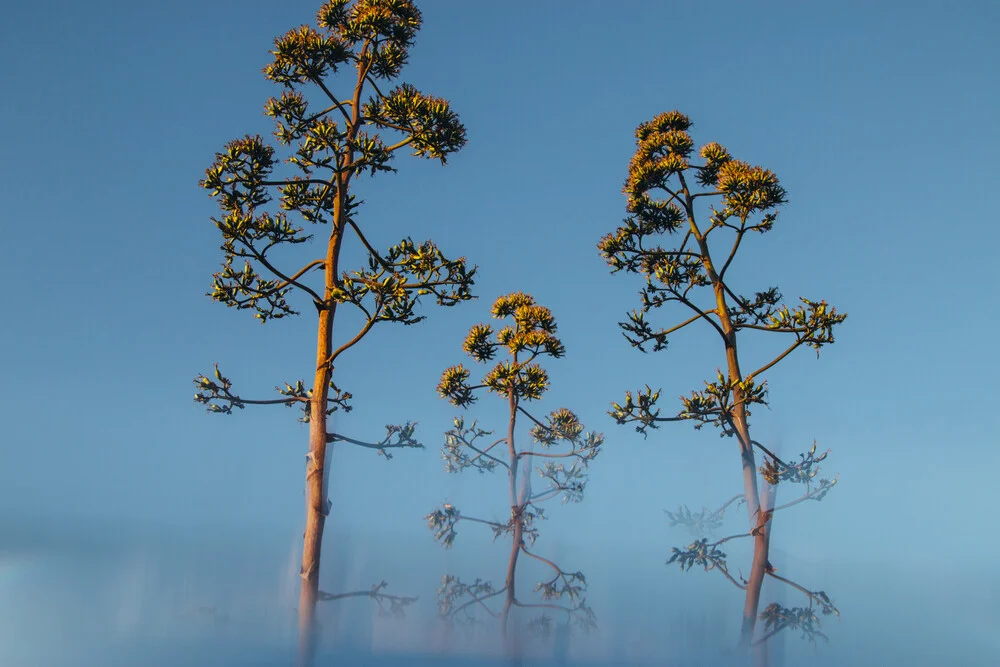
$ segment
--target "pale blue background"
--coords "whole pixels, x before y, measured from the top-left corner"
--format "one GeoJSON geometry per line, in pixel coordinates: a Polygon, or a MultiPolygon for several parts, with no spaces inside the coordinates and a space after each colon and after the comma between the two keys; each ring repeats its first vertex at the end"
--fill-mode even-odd
{"type": "MultiPolygon", "coordinates": [[[[667,531],[663,508],[717,503],[740,489],[735,443],[670,424],[646,440],[605,416],[609,402],[648,382],[669,399],[700,386],[722,361],[715,341],[690,328],[655,356],[629,349],[615,323],[637,303],[638,280],[609,275],[594,246],[624,215],[623,184],[636,124],[675,107],[692,117],[696,144],[719,140],[738,157],[774,169],[790,194],[774,231],[743,246],[737,275],[744,292],[777,284],[788,298],[823,298],[851,315],[820,359],[804,350],[769,373],[771,409],[755,413],[756,435],[792,456],[813,442],[833,450],[825,470],[843,481],[827,500],[790,509],[776,527],[775,546],[803,562],[892,568],[901,561],[920,576],[946,569],[985,573],[999,545],[992,516],[998,469],[996,351],[998,112],[1000,10],[992,2],[930,3],[428,2],[405,80],[451,101],[468,128],[469,145],[444,167],[400,155],[397,174],[363,182],[360,220],[383,247],[405,235],[435,239],[445,252],[479,265],[478,301],[443,311],[428,305],[424,324],[378,330],[338,365],[337,382],[356,396],[355,409],[336,429],[361,438],[377,437],[385,423],[416,419],[426,452],[401,452],[389,464],[367,450],[336,450],[327,553],[353,553],[337,536],[390,535],[395,546],[376,557],[428,603],[440,572],[456,563],[489,578],[496,564],[468,561],[488,536],[466,528],[448,555],[432,543],[422,517],[446,498],[464,509],[504,515],[503,480],[443,473],[438,447],[455,411],[433,391],[442,368],[463,361],[460,340],[499,294],[524,289],[553,310],[569,354],[552,364],[548,409],[566,405],[608,437],[582,505],[553,509],[539,545],[577,545],[602,564],[588,572],[594,596],[613,595],[614,568],[646,573],[652,581],[682,576],[661,563],[686,534],[667,531]],[[424,555],[420,565],[397,562],[409,550],[424,555]]],[[[0,13],[3,157],[0,167],[0,278],[7,289],[0,338],[0,516],[9,526],[8,552],[30,544],[70,550],[63,528],[128,536],[139,528],[196,544],[206,535],[262,538],[288,559],[300,532],[306,431],[284,407],[248,409],[232,417],[208,415],[191,401],[193,377],[217,362],[245,396],[271,397],[271,386],[308,375],[315,349],[313,316],[258,325],[249,314],[226,309],[204,297],[220,258],[213,203],[196,184],[215,153],[231,138],[271,130],[261,105],[279,90],[261,76],[273,37],[313,17],[317,2],[16,3],[0,13]]],[[[502,408],[485,400],[471,415],[499,426],[502,408]]],[[[719,576],[690,574],[711,590],[727,586],[719,576]]],[[[352,583],[331,564],[327,568],[331,588],[352,583]]],[[[751,360],[771,349],[752,343],[744,351],[751,360]]]]}

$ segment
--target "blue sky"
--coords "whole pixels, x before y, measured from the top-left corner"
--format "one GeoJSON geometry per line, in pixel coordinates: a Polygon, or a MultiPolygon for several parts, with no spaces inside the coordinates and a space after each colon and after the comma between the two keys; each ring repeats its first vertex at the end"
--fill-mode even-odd
{"type": "MultiPolygon", "coordinates": [[[[996,308],[998,231],[992,194],[997,180],[1000,12],[992,2],[964,2],[945,10],[933,3],[643,3],[563,2],[458,3],[424,0],[424,23],[403,79],[452,102],[468,129],[468,145],[444,167],[401,155],[397,173],[362,183],[360,221],[383,246],[410,234],[479,265],[478,301],[446,310],[427,304],[425,323],[377,331],[338,365],[336,381],[355,395],[355,409],[337,427],[359,438],[376,437],[384,424],[416,419],[425,452],[401,452],[389,463],[366,450],[336,450],[328,540],[340,530],[388,532],[429,541],[422,517],[442,500],[503,514],[503,480],[444,473],[438,447],[455,411],[433,391],[441,370],[463,360],[460,341],[500,294],[523,289],[554,310],[568,355],[549,365],[553,388],[542,408],[569,407],[608,438],[583,504],[553,511],[542,538],[605,544],[616,536],[660,558],[683,537],[667,535],[663,508],[716,503],[740,490],[736,444],[683,425],[667,425],[646,440],[605,416],[609,403],[646,382],[672,398],[700,386],[722,362],[719,350],[696,331],[676,337],[669,350],[645,356],[629,347],[615,325],[637,302],[638,280],[609,274],[594,246],[625,215],[622,188],[636,124],[675,107],[693,118],[696,145],[719,140],[737,157],[775,170],[790,195],[773,232],[743,247],[737,275],[745,291],[777,284],[788,298],[823,298],[851,316],[819,359],[804,350],[769,373],[771,409],[754,416],[757,435],[790,456],[817,442],[833,450],[824,471],[841,474],[841,484],[826,500],[792,509],[775,530],[776,545],[810,559],[938,562],[947,543],[972,553],[1000,547],[979,514],[993,501],[997,467],[996,308]]],[[[300,529],[306,431],[284,407],[249,409],[231,417],[208,415],[191,401],[193,377],[217,362],[243,393],[269,398],[273,385],[309,375],[315,334],[312,316],[260,325],[248,314],[224,308],[203,296],[220,261],[213,203],[196,183],[226,140],[271,129],[261,105],[278,90],[261,76],[273,37],[313,18],[317,2],[24,3],[5,9],[0,34],[11,57],[3,71],[0,274],[8,292],[0,341],[5,381],[0,386],[0,511],[7,516],[110,520],[128,528],[146,520],[182,533],[191,525],[292,536],[300,529]]],[[[499,426],[503,408],[484,399],[469,415],[499,426]]]]}

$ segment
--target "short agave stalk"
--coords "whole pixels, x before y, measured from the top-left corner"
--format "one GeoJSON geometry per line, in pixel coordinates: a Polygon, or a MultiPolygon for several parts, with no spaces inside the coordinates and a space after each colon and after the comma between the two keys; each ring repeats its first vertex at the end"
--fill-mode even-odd
{"type": "Polygon", "coordinates": [[[507,473],[508,520],[498,521],[468,516],[448,502],[427,516],[429,527],[446,548],[453,546],[460,522],[487,526],[495,539],[509,537],[511,545],[503,586],[497,587],[479,578],[470,584],[446,575],[438,594],[441,615],[450,619],[472,619],[477,611],[499,619],[502,636],[512,639],[511,618],[514,609],[536,610],[541,613],[528,627],[543,628],[549,625],[547,612],[561,613],[587,631],[595,625],[595,615],[585,600],[586,580],[582,573],[569,571],[535,551],[539,520],[546,518],[542,504],[561,496],[564,502],[580,502],[586,485],[588,467],[604,444],[603,434],[586,432],[575,413],[563,407],[537,418],[526,406],[542,398],[550,383],[547,371],[536,361],[542,357],[561,358],[565,347],[556,336],[557,326],[551,312],[523,293],[515,293],[498,298],[492,307],[493,318],[511,321],[497,332],[487,323],[473,326],[464,343],[464,351],[480,363],[492,362],[502,350],[507,353],[483,378],[480,384],[469,384],[471,372],[460,364],[444,371],[437,391],[458,407],[465,408],[476,402],[481,392],[491,393],[504,400],[507,426],[501,438],[457,416],[442,448],[446,471],[457,472],[470,468],[486,473],[501,470],[507,473]],[[534,602],[519,592],[517,572],[521,556],[542,564],[550,575],[534,587],[538,597],[534,602]],[[527,421],[532,446],[519,446],[518,426],[527,421]],[[532,463],[544,486],[536,491],[530,481],[532,463]]]}

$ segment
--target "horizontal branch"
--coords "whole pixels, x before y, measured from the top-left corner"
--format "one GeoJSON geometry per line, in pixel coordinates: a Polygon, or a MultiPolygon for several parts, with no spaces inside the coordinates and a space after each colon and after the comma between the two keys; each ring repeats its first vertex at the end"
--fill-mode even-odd
{"type": "Polygon", "coordinates": [[[369,591],[357,591],[345,593],[332,594],[321,591],[318,592],[318,601],[334,601],[351,598],[366,597],[375,600],[381,610],[385,608],[381,604],[387,600],[391,605],[392,611],[397,613],[402,614],[402,608],[411,604],[417,601],[418,597],[402,596],[394,595],[380,592],[388,585],[384,580],[379,584],[373,585],[369,591]]]}
{"type": "Polygon", "coordinates": [[[312,185],[324,185],[329,187],[331,184],[330,182],[322,179],[299,179],[295,180],[265,181],[260,181],[260,185],[274,187],[283,187],[291,185],[303,184],[312,185]]]}
{"type": "Polygon", "coordinates": [[[366,448],[375,449],[396,448],[411,447],[411,445],[378,443],[372,443],[361,441],[334,433],[327,433],[326,438],[327,443],[344,442],[366,448]]]}
{"type": "Polygon", "coordinates": [[[462,520],[469,521],[486,525],[496,528],[506,528],[509,524],[500,522],[487,520],[469,516],[464,514],[458,514],[456,518],[456,522],[462,520]]]}
{"type": "Polygon", "coordinates": [[[195,378],[194,383],[199,390],[194,398],[195,402],[206,405],[209,412],[218,412],[230,414],[233,407],[241,409],[247,405],[280,405],[289,406],[299,403],[308,403],[310,399],[305,396],[295,395],[277,399],[245,399],[231,392],[232,382],[227,378],[222,376],[216,363],[215,368],[215,382],[203,374],[195,378]]]}
{"type": "Polygon", "coordinates": [[[790,333],[797,334],[808,333],[815,330],[809,327],[778,327],[763,325],[745,323],[740,325],[740,328],[772,332],[790,333]]]}
{"type": "Polygon", "coordinates": [[[385,456],[387,460],[392,460],[392,454],[385,450],[406,448],[423,449],[423,445],[413,438],[416,424],[408,422],[404,425],[386,425],[386,438],[376,443],[361,441],[334,433],[326,433],[326,439],[327,443],[344,442],[366,448],[377,450],[378,454],[385,456]],[[390,442],[393,436],[397,437],[395,442],[390,442]]]}
{"type": "Polygon", "coordinates": [[[584,450],[574,450],[562,453],[550,453],[534,451],[522,451],[518,453],[518,457],[527,457],[560,458],[568,458],[570,457],[585,458],[580,452],[584,450]]]}
{"type": "Polygon", "coordinates": [[[257,405],[290,405],[297,402],[308,402],[308,399],[297,397],[288,397],[290,398],[278,399],[255,400],[238,398],[240,404],[257,405]]]}
{"type": "Polygon", "coordinates": [[[319,591],[318,601],[333,601],[350,598],[361,597],[372,597],[372,593],[369,591],[357,591],[346,593],[332,594],[321,591],[319,591]]]}
{"type": "Polygon", "coordinates": [[[558,605],[551,603],[522,603],[514,599],[513,604],[520,608],[529,608],[550,609],[564,612],[571,616],[578,613],[574,608],[558,605]]]}

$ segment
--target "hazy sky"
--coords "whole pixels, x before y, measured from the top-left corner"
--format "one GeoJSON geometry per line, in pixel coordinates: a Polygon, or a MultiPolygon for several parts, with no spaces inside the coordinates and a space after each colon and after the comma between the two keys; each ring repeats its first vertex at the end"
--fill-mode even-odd
{"type": "MultiPolygon", "coordinates": [[[[745,243],[738,261],[739,290],[779,286],[787,298],[825,299],[851,315],[819,359],[805,349],[769,373],[771,408],[754,413],[757,437],[792,457],[813,443],[833,450],[824,471],[842,478],[827,500],[795,507],[776,525],[775,546],[813,561],[909,559],[936,563],[948,544],[967,554],[1000,546],[981,514],[995,499],[997,466],[997,266],[998,92],[1000,9],[992,2],[938,3],[422,2],[424,23],[403,78],[429,93],[449,99],[468,128],[468,146],[444,166],[403,155],[394,161],[399,173],[362,181],[359,221],[383,247],[409,234],[479,265],[478,301],[446,310],[427,304],[425,323],[379,330],[338,364],[335,381],[355,395],[355,411],[337,421],[337,430],[364,439],[379,437],[384,424],[416,419],[426,451],[399,452],[392,462],[348,446],[335,451],[328,539],[360,526],[430,541],[422,517],[444,500],[504,517],[504,484],[500,478],[445,474],[438,449],[456,411],[434,393],[441,370],[465,359],[459,346],[469,326],[485,319],[495,296],[517,290],[530,292],[557,317],[568,356],[548,365],[553,387],[540,412],[566,405],[608,438],[582,505],[553,509],[542,540],[605,544],[617,535],[661,561],[686,536],[666,533],[664,507],[715,505],[741,489],[736,442],[671,423],[645,439],[605,415],[610,402],[647,383],[662,390],[667,411],[723,364],[717,344],[692,328],[666,351],[645,356],[629,347],[615,324],[637,304],[638,279],[609,274],[594,245],[624,217],[623,184],[636,124],[675,107],[692,117],[695,144],[720,141],[737,157],[775,170],[790,195],[773,232],[745,243]]],[[[285,407],[251,408],[230,417],[210,415],[192,402],[193,378],[217,362],[244,396],[273,397],[273,385],[310,376],[316,325],[307,302],[301,318],[258,325],[250,314],[224,308],[205,297],[221,258],[214,203],[197,184],[216,151],[232,138],[271,130],[261,106],[280,90],[260,75],[274,37],[313,18],[318,1],[284,2],[33,2],[4,8],[0,30],[9,57],[3,70],[0,277],[7,289],[0,360],[0,511],[9,516],[87,517],[182,526],[186,523],[294,535],[301,525],[307,429],[285,407]]],[[[501,426],[503,403],[486,397],[468,414],[488,428],[501,426]]],[[[489,537],[465,528],[454,548],[489,537]]],[[[666,325],[681,314],[667,310],[653,319],[666,325]]]]}

